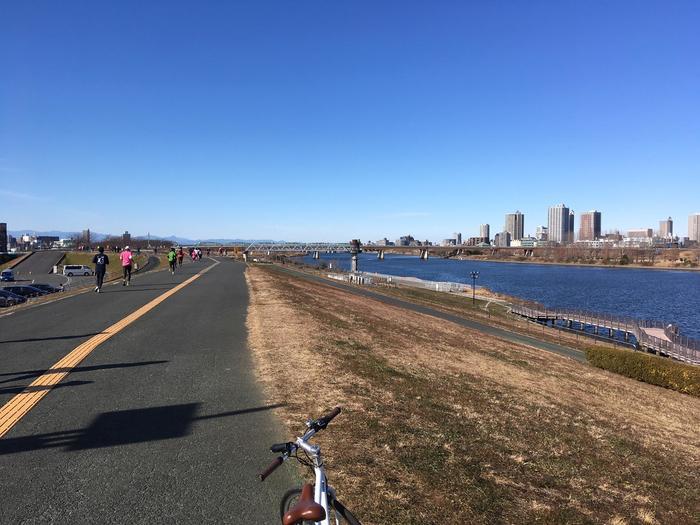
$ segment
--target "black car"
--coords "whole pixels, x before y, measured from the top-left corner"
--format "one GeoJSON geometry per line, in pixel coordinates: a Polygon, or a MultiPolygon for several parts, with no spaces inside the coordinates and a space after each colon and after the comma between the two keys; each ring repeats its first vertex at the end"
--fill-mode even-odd
{"type": "Polygon", "coordinates": [[[25,297],[15,294],[5,290],[0,289],[0,307],[14,306],[14,305],[23,303],[27,301],[25,297]]]}
{"type": "Polygon", "coordinates": [[[48,284],[40,283],[34,283],[30,286],[36,288],[37,288],[49,294],[58,292],[62,291],[62,289],[48,284]]]}
{"type": "Polygon", "coordinates": [[[3,289],[14,294],[19,295],[26,298],[37,297],[47,295],[47,293],[37,288],[31,286],[25,285],[19,285],[6,287],[3,289]]]}

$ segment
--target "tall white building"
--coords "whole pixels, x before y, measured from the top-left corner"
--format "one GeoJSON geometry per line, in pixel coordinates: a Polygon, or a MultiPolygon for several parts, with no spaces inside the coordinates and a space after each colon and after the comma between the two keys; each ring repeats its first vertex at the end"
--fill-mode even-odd
{"type": "Polygon", "coordinates": [[[688,237],[691,241],[695,241],[700,242],[700,213],[696,213],[689,216],[688,223],[688,237]]]}
{"type": "Polygon", "coordinates": [[[524,216],[519,210],[514,213],[506,214],[505,219],[505,230],[511,234],[511,240],[521,240],[524,236],[524,216]]]}
{"type": "Polygon", "coordinates": [[[570,209],[564,204],[560,204],[549,208],[548,219],[548,240],[554,242],[565,244],[569,242],[570,209]]]}
{"type": "Polygon", "coordinates": [[[673,239],[673,221],[671,217],[668,217],[668,219],[659,222],[659,236],[664,239],[673,239]]]}
{"type": "Polygon", "coordinates": [[[490,239],[490,225],[488,224],[481,224],[480,227],[480,233],[479,237],[481,238],[490,239]]]}

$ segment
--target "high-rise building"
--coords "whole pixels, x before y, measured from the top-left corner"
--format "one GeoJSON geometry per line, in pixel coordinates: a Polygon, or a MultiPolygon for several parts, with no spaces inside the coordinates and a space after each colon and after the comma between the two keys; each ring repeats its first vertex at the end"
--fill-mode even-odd
{"type": "Polygon", "coordinates": [[[536,237],[535,235],[536,240],[541,241],[548,241],[548,227],[546,226],[538,226],[536,229],[536,237]]]}
{"type": "Polygon", "coordinates": [[[664,239],[673,239],[673,221],[671,217],[668,217],[668,219],[659,222],[659,236],[664,239]]]}
{"type": "Polygon", "coordinates": [[[689,240],[693,241],[700,242],[700,213],[696,213],[689,216],[688,223],[688,236],[689,240]]]}
{"type": "Polygon", "coordinates": [[[560,204],[549,208],[548,217],[548,240],[554,242],[564,244],[568,242],[569,236],[569,221],[570,209],[564,204],[560,204]]]}
{"type": "Polygon", "coordinates": [[[568,227],[568,242],[572,244],[575,240],[575,218],[574,211],[570,210],[569,216],[568,227]]]}
{"type": "Polygon", "coordinates": [[[91,244],[91,236],[90,231],[91,230],[87,229],[82,231],[81,241],[86,244],[89,245],[91,244]]]}
{"type": "Polygon", "coordinates": [[[511,234],[507,230],[503,232],[497,233],[494,237],[494,246],[499,247],[509,247],[511,243],[511,234]]]}
{"type": "Polygon", "coordinates": [[[0,223],[0,253],[8,251],[7,223],[0,223]]]}
{"type": "Polygon", "coordinates": [[[458,232],[455,232],[453,235],[454,240],[455,238],[456,245],[460,246],[461,244],[462,246],[462,234],[458,232]]]}
{"type": "Polygon", "coordinates": [[[490,225],[488,224],[481,224],[480,227],[480,233],[479,237],[483,238],[490,239],[490,225]]]}
{"type": "Polygon", "coordinates": [[[524,236],[524,216],[519,210],[514,213],[506,214],[505,219],[505,230],[511,234],[511,240],[521,240],[524,236]]]}
{"type": "Polygon", "coordinates": [[[129,232],[127,231],[125,231],[122,237],[123,243],[125,245],[129,245],[131,242],[131,236],[129,232]]]}
{"type": "Polygon", "coordinates": [[[601,212],[594,210],[581,213],[578,240],[585,241],[599,240],[601,233],[601,212]]]}

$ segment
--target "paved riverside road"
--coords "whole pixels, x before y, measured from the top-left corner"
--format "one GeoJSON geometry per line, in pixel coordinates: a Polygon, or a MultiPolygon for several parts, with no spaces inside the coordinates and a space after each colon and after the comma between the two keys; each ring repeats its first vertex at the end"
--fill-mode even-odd
{"type": "Polygon", "coordinates": [[[414,303],[346,283],[339,281],[334,281],[286,267],[272,265],[271,268],[282,271],[300,278],[334,287],[361,296],[374,299],[390,305],[396,306],[441,319],[515,343],[526,345],[574,359],[581,362],[586,363],[587,359],[582,351],[559,344],[545,341],[527,335],[523,335],[509,330],[438,310],[430,307],[414,303]]]}
{"type": "Polygon", "coordinates": [[[0,317],[0,406],[7,406],[15,395],[68,353],[205,268],[209,270],[99,345],[0,439],[0,523],[198,523],[277,524],[279,496],[295,481],[292,470],[286,464],[261,484],[256,476],[273,458],[267,446],[291,437],[286,435],[263,400],[252,374],[246,343],[245,317],[248,299],[242,264],[227,260],[208,260],[183,266],[181,273],[154,272],[135,277],[131,286],[109,285],[99,294],[90,292],[0,317]]]}

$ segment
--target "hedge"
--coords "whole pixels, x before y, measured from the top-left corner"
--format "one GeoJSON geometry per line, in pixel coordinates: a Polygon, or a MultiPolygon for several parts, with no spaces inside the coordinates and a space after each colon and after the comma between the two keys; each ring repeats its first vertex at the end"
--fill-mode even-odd
{"type": "Polygon", "coordinates": [[[700,366],[690,365],[638,351],[599,347],[586,348],[586,356],[590,364],[647,383],[660,386],[700,398],[700,366]]]}

